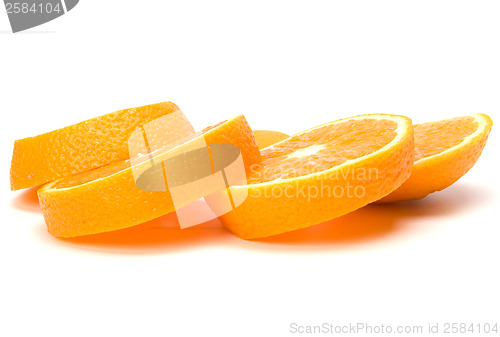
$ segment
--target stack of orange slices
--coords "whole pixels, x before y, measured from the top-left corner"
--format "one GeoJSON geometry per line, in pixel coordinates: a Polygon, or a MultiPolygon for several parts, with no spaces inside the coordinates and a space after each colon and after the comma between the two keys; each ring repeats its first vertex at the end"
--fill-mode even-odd
{"type": "MultiPolygon", "coordinates": [[[[211,157],[207,169],[213,174],[220,173],[211,146],[226,144],[238,149],[246,179],[235,184],[228,184],[227,172],[222,175],[226,183],[224,188],[231,199],[241,201],[230,210],[223,210],[223,194],[201,195],[226,228],[239,237],[245,239],[261,238],[304,228],[341,216],[373,202],[381,203],[417,199],[450,186],[466,173],[477,161],[485,145],[493,123],[487,115],[479,114],[416,125],[406,116],[379,114],[361,115],[324,124],[291,136],[275,131],[253,131],[242,115],[197,132],[175,104],[168,102],[119,111],[34,137],[15,141],[11,169],[11,188],[15,190],[44,184],[38,191],[39,201],[49,232],[56,237],[70,237],[101,233],[133,226],[177,210],[165,169],[166,161],[173,154],[186,154],[195,142],[202,141],[211,157]],[[159,163],[157,172],[164,180],[164,189],[156,190],[138,185],[137,170],[153,162],[159,163]],[[157,143],[165,131],[170,135],[169,142],[157,143]],[[133,144],[134,135],[144,140],[144,144],[133,144]],[[146,151],[133,152],[142,146],[146,151]]],[[[196,160],[183,162],[181,169],[189,172],[206,164],[196,160]]]]}

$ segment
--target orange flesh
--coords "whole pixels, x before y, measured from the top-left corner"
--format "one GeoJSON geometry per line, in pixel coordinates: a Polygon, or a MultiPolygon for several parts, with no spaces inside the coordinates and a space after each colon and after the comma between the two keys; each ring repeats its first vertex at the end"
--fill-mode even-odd
{"type": "Polygon", "coordinates": [[[473,133],[477,130],[479,123],[475,121],[473,117],[460,117],[441,121],[421,124],[414,126],[415,146],[415,161],[440,153],[461,143],[465,138],[473,133]]]}
{"type": "Polygon", "coordinates": [[[290,138],[262,151],[262,164],[253,168],[252,174],[248,179],[248,184],[255,184],[280,179],[292,178],[327,170],[344,162],[364,156],[374,152],[391,142],[396,136],[397,123],[389,120],[379,120],[366,118],[359,120],[350,120],[340,123],[327,125],[290,138]]]}

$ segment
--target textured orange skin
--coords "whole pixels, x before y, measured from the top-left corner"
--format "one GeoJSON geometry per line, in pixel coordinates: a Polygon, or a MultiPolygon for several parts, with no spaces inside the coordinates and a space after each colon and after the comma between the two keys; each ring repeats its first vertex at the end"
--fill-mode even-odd
{"type": "Polygon", "coordinates": [[[410,119],[402,116],[384,115],[399,119],[403,127],[403,137],[389,148],[382,149],[374,155],[365,157],[359,161],[343,167],[343,169],[373,168],[379,171],[377,179],[367,180],[358,180],[351,177],[338,176],[331,180],[332,175],[339,167],[334,167],[320,174],[314,175],[308,175],[291,179],[289,183],[285,181],[273,181],[269,183],[228,188],[233,196],[243,193],[248,187],[248,198],[238,207],[232,211],[223,215],[219,218],[226,228],[239,237],[245,239],[261,238],[307,227],[338,217],[364,206],[390,193],[402,184],[411,174],[414,152],[413,126],[410,119]],[[319,190],[324,186],[331,188],[335,186],[346,186],[347,182],[352,186],[361,185],[365,187],[366,194],[361,198],[341,199],[331,195],[308,199],[299,193],[302,188],[306,190],[311,187],[315,187],[319,190]],[[297,197],[273,196],[272,189],[276,186],[282,190],[289,185],[289,194],[297,197]]]}
{"type": "Polygon", "coordinates": [[[277,131],[259,130],[254,130],[254,135],[257,143],[259,147],[259,149],[262,149],[272,145],[289,137],[289,135],[277,131]]]}
{"type": "MultiPolygon", "coordinates": [[[[49,233],[57,237],[71,237],[111,231],[129,227],[142,223],[174,211],[175,209],[169,192],[152,192],[142,190],[136,187],[131,167],[110,176],[67,189],[51,189],[58,181],[43,186],[38,192],[41,207],[49,233]]],[[[202,135],[208,145],[213,144],[232,144],[240,148],[245,166],[248,171],[251,165],[261,162],[261,157],[251,129],[243,116],[239,116],[225,122],[202,135]]]]}
{"type": "Polygon", "coordinates": [[[127,159],[129,154],[127,145],[127,141],[130,135],[137,127],[162,116],[180,110],[175,104],[170,102],[164,102],[135,108],[121,110],[98,117],[73,125],[33,137],[15,140],[10,173],[11,190],[16,190],[32,187],[64,177],[82,172],[115,162],[127,159]]]}
{"type": "Polygon", "coordinates": [[[487,141],[492,125],[492,121],[490,117],[483,114],[478,114],[482,119],[485,126],[484,130],[473,137],[471,143],[466,145],[460,144],[448,151],[442,153],[418,160],[414,164],[412,173],[409,179],[396,190],[387,196],[376,202],[378,203],[386,203],[407,200],[414,200],[423,198],[431,193],[445,189],[454,183],[470,170],[475,164],[479,158],[487,141]]]}

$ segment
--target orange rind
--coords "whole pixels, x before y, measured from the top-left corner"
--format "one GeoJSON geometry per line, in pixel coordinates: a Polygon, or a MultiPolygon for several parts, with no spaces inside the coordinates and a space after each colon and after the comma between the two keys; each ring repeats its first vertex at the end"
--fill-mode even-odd
{"type": "MultiPolygon", "coordinates": [[[[173,102],[164,102],[135,108],[121,110],[84,121],[80,123],[36,136],[22,139],[15,141],[11,165],[10,175],[11,189],[16,190],[37,186],[57,179],[86,171],[119,161],[127,159],[129,154],[127,141],[130,134],[138,127],[162,116],[181,111],[173,102]]],[[[189,121],[184,117],[186,126],[190,126],[189,121]]]]}

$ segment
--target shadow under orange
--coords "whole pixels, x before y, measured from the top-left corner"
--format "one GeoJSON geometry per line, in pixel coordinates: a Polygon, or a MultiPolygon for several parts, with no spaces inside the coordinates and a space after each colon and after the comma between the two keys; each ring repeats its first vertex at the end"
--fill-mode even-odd
{"type": "Polygon", "coordinates": [[[60,239],[60,241],[74,247],[92,250],[132,254],[171,251],[182,249],[193,249],[200,246],[227,244],[246,248],[265,249],[279,249],[283,245],[298,247],[316,246],[331,247],[342,245],[353,245],[389,236],[409,225],[411,218],[420,217],[436,217],[468,211],[479,206],[483,207],[490,199],[491,191],[467,185],[457,185],[450,189],[430,196],[421,200],[402,202],[390,204],[372,204],[338,218],[307,228],[262,239],[247,241],[238,239],[223,228],[217,218],[199,225],[181,230],[175,213],[171,213],[137,226],[116,231],[73,238],[60,239]]]}
{"type": "Polygon", "coordinates": [[[23,191],[17,196],[16,196],[12,202],[12,205],[17,209],[25,211],[34,212],[41,212],[37,192],[40,186],[36,186],[23,191]]]}

